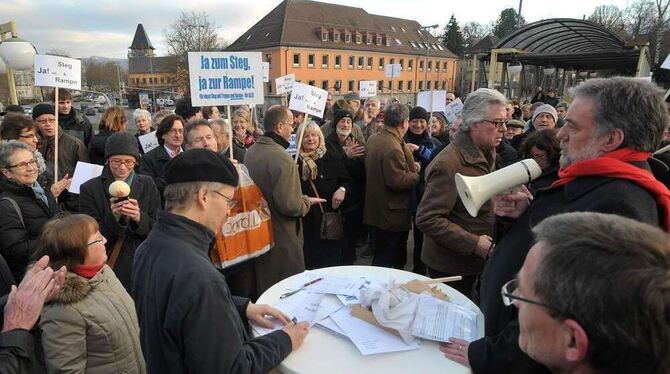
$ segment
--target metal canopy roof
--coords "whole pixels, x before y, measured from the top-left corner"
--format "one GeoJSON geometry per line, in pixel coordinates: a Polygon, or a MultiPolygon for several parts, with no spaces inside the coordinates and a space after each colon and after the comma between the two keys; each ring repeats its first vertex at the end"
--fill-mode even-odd
{"type": "Polygon", "coordinates": [[[627,46],[624,40],[610,31],[595,23],[583,20],[563,18],[556,18],[539,21],[529,24],[500,40],[493,49],[515,49],[520,53],[501,53],[498,57],[498,61],[508,62],[515,59],[525,64],[538,65],[553,65],[560,68],[571,69],[602,69],[635,70],[639,59],[640,51],[637,46],[627,46]]]}

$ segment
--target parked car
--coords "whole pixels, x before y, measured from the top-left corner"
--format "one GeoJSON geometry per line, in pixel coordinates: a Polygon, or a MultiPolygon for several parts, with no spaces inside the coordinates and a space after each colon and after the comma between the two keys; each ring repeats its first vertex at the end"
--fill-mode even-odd
{"type": "Polygon", "coordinates": [[[88,116],[92,116],[96,115],[96,109],[93,107],[87,107],[84,113],[88,116]]]}
{"type": "Polygon", "coordinates": [[[99,113],[104,113],[106,109],[104,106],[99,106],[98,105],[97,110],[99,113]]]}
{"type": "Polygon", "coordinates": [[[80,109],[83,110],[87,108],[88,108],[88,104],[82,103],[80,105],[80,109]]]}
{"type": "Polygon", "coordinates": [[[26,115],[32,115],[32,106],[28,105],[22,105],[22,107],[26,115]]]}

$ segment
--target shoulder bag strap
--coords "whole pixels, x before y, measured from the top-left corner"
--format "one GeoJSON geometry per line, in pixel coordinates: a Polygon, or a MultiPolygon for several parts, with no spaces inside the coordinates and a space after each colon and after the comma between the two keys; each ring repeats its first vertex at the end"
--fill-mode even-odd
{"type": "MultiPolygon", "coordinates": [[[[314,183],[313,182],[311,178],[309,178],[309,181],[312,188],[316,196],[316,198],[319,198],[320,200],[320,197],[314,183]]],[[[320,209],[322,213],[323,214],[324,214],[324,210],[320,201],[318,204],[320,209]]]]}
{"type": "Polygon", "coordinates": [[[13,199],[9,197],[2,197],[0,200],[4,200],[9,201],[11,205],[12,205],[16,212],[23,227],[25,228],[25,224],[23,218],[22,213],[16,201],[13,199]]]}

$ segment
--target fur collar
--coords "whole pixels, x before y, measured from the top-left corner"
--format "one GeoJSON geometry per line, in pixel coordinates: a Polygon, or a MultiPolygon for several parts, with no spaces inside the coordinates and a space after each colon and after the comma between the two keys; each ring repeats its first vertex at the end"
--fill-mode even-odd
{"type": "Polygon", "coordinates": [[[64,282],[58,297],[58,302],[65,304],[70,304],[78,302],[84,299],[97,284],[103,280],[106,275],[107,265],[105,265],[93,278],[87,279],[72,272],[67,272],[64,282]]]}

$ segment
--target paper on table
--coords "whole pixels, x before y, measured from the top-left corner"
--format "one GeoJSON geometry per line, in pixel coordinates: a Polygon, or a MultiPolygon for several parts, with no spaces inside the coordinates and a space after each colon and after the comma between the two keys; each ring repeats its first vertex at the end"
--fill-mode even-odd
{"type": "Polygon", "coordinates": [[[418,339],[408,345],[399,337],[366,322],[352,316],[350,308],[346,307],[329,316],[345,334],[356,346],[363,355],[405,351],[419,349],[421,345],[418,339]]]}
{"type": "MultiPolygon", "coordinates": [[[[365,278],[365,281],[361,287],[359,289],[353,296],[337,295],[336,295],[339,300],[345,305],[349,306],[350,305],[360,304],[360,301],[361,291],[367,288],[373,287],[373,283],[369,280],[365,278]]],[[[374,283],[375,287],[376,286],[380,284],[374,283]]]]}
{"type": "Polygon", "coordinates": [[[321,294],[323,297],[317,311],[314,321],[319,321],[324,319],[328,317],[340,309],[344,306],[338,299],[335,295],[321,294]]]}
{"type": "MultiPolygon", "coordinates": [[[[305,292],[299,292],[289,297],[281,300],[273,306],[280,310],[290,318],[295,318],[298,322],[307,321],[312,326],[315,322],[316,315],[324,295],[320,294],[305,292]]],[[[270,329],[260,326],[252,322],[251,325],[260,335],[265,335],[283,327],[280,321],[274,320],[274,326],[270,329]]]]}
{"type": "Polygon", "coordinates": [[[442,342],[446,342],[453,337],[469,341],[473,341],[478,338],[477,317],[476,312],[464,307],[451,302],[447,302],[423,293],[420,298],[414,321],[412,325],[412,335],[422,338],[442,342]]]}
{"type": "Polygon", "coordinates": [[[101,175],[103,169],[103,165],[92,164],[84,162],[78,161],[75,167],[70,187],[68,191],[72,193],[79,194],[80,192],[80,186],[89,180],[97,177],[101,175]]]}
{"type": "Polygon", "coordinates": [[[358,291],[367,280],[364,278],[352,278],[338,277],[324,274],[320,274],[316,272],[307,271],[302,274],[302,277],[296,277],[298,278],[292,290],[302,287],[302,285],[317,278],[321,278],[323,279],[304,288],[308,291],[314,293],[333,294],[338,295],[355,296],[358,291]]]}
{"type": "Polygon", "coordinates": [[[331,317],[327,317],[317,322],[316,325],[325,329],[339,336],[341,336],[347,338],[345,334],[333,320],[331,317]]]}

